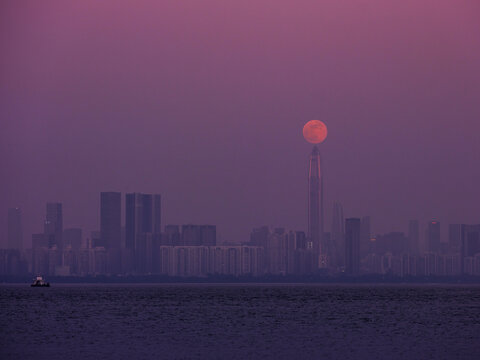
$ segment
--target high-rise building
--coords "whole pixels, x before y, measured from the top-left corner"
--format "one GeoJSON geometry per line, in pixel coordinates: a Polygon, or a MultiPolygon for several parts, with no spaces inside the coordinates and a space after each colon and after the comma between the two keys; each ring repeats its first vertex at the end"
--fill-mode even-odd
{"type": "Polygon", "coordinates": [[[345,270],[346,274],[351,275],[358,275],[360,271],[360,238],[361,220],[358,218],[349,218],[345,220],[345,270]]]}
{"type": "Polygon", "coordinates": [[[440,239],[440,222],[436,221],[437,220],[433,220],[428,223],[428,224],[426,236],[427,240],[428,247],[428,251],[432,253],[439,253],[441,248],[440,239]]]}
{"type": "Polygon", "coordinates": [[[462,241],[462,224],[449,224],[449,236],[448,240],[449,248],[449,253],[452,254],[459,254],[461,253],[462,241]]]}
{"type": "Polygon", "coordinates": [[[408,242],[409,252],[412,254],[419,254],[420,250],[420,238],[419,221],[417,220],[410,220],[409,222],[408,233],[408,242]]]}
{"type": "Polygon", "coordinates": [[[23,250],[23,234],[22,227],[21,212],[20,208],[8,208],[8,236],[7,241],[8,249],[14,249],[23,250]]]}
{"type": "Polygon", "coordinates": [[[55,246],[60,250],[64,249],[63,248],[62,236],[63,234],[63,224],[62,203],[46,203],[46,219],[44,225],[44,232],[48,239],[49,247],[51,248],[55,246]]]}
{"type": "Polygon", "coordinates": [[[132,194],[126,194],[126,235],[125,233],[126,248],[134,250],[136,247],[136,240],[138,236],[145,233],[160,234],[161,228],[161,196],[156,194],[130,193],[132,194]]]}
{"type": "Polygon", "coordinates": [[[113,249],[111,248],[119,249],[121,245],[121,192],[101,192],[100,197],[100,224],[101,240],[107,249],[113,249]]]}
{"type": "Polygon", "coordinates": [[[335,265],[339,267],[344,266],[345,244],[345,234],[343,209],[342,205],[338,202],[334,202],[333,207],[333,212],[331,234],[332,242],[336,250],[335,265]]]}
{"type": "Polygon", "coordinates": [[[466,268],[466,259],[472,259],[476,254],[480,253],[480,225],[468,225],[462,224],[461,227],[461,273],[469,273],[466,268]]]}
{"type": "Polygon", "coordinates": [[[310,245],[315,254],[315,258],[317,262],[322,254],[322,241],[324,229],[323,222],[323,182],[321,168],[321,157],[317,145],[313,149],[309,159],[309,182],[308,205],[308,233],[310,245]]]}

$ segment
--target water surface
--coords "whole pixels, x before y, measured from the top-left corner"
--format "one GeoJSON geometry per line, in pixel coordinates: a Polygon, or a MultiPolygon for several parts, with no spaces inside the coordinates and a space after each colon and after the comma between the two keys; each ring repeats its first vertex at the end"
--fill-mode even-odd
{"type": "Polygon", "coordinates": [[[31,288],[27,285],[0,286],[0,359],[186,359],[195,358],[220,359],[480,359],[480,287],[470,286],[308,285],[141,285],[55,285],[50,288],[31,288]]]}

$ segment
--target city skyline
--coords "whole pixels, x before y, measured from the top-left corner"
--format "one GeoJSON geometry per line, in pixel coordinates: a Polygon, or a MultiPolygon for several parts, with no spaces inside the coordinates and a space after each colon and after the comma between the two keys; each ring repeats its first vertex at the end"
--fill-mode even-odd
{"type": "Polygon", "coordinates": [[[237,277],[245,275],[256,278],[264,276],[321,276],[324,280],[326,275],[339,279],[344,275],[352,277],[386,275],[410,279],[427,279],[431,276],[440,277],[446,280],[461,276],[480,276],[480,224],[448,224],[449,241],[440,241],[440,222],[429,220],[423,243],[417,243],[420,238],[418,220],[410,221],[408,235],[402,232],[392,232],[375,235],[370,234],[370,216],[343,219],[341,204],[335,204],[335,218],[331,227],[336,231],[322,234],[324,244],[320,251],[313,245],[315,234],[289,230],[282,227],[272,228],[266,226],[252,229],[249,241],[238,244],[218,244],[215,225],[167,225],[161,230],[161,196],[157,194],[125,193],[126,221],[128,227],[120,228],[121,193],[101,192],[100,196],[102,229],[91,233],[91,238],[82,238],[82,229],[74,228],[63,229],[62,203],[47,203],[45,209],[44,233],[32,234],[33,249],[22,249],[21,237],[15,235],[22,232],[20,209],[9,209],[9,232],[16,241],[11,241],[8,249],[0,249],[0,276],[23,276],[27,274],[40,274],[81,277],[90,276],[126,276],[215,277],[225,275],[237,277]]]}
{"type": "MultiPolygon", "coordinates": [[[[480,55],[480,25],[474,16],[479,10],[476,2],[454,7],[449,1],[357,4],[342,5],[336,1],[305,1],[305,7],[290,5],[272,6],[260,1],[253,17],[248,3],[191,4],[187,15],[180,4],[149,3],[135,8],[135,17],[128,3],[116,4],[115,15],[110,10],[111,4],[86,1],[76,3],[50,2],[25,6],[9,1],[0,13],[5,29],[0,37],[2,54],[0,92],[0,166],[2,170],[0,219],[6,218],[8,208],[22,207],[25,234],[40,232],[39,223],[45,202],[63,202],[66,227],[98,230],[97,194],[102,191],[163,193],[166,223],[217,223],[220,239],[237,242],[248,237],[248,229],[264,223],[306,229],[305,154],[311,150],[299,131],[307,119],[320,119],[328,124],[330,135],[322,146],[324,157],[325,224],[330,225],[333,201],[342,202],[346,217],[370,215],[375,232],[404,231],[409,219],[419,219],[422,226],[433,217],[444,223],[476,223],[480,209],[476,184],[480,178],[480,168],[476,166],[480,145],[476,139],[480,109],[477,99],[480,55]],[[208,14],[208,23],[193,14],[208,14]],[[243,31],[248,18],[248,31],[243,31]]],[[[7,224],[2,219],[0,232],[5,240],[7,224]]]]}
{"type": "Polygon", "coordinates": [[[162,195],[134,192],[125,194],[122,206],[122,192],[100,192],[100,230],[91,231],[90,238],[82,236],[83,228],[64,228],[63,203],[46,202],[43,232],[32,234],[32,248],[24,249],[21,208],[10,208],[8,212],[8,246],[0,251],[0,275],[44,274],[62,276],[131,276],[158,275],[174,277],[241,276],[259,277],[275,275],[290,276],[348,276],[353,277],[383,274],[405,277],[456,276],[480,275],[480,224],[448,224],[448,239],[442,239],[440,222],[435,219],[428,221],[423,238],[418,220],[409,220],[407,232],[390,231],[383,234],[374,234],[370,215],[344,219],[343,207],[339,202],[334,202],[331,232],[325,231],[323,204],[324,199],[323,184],[324,171],[318,146],[326,138],[327,128],[321,121],[311,120],[303,127],[303,135],[307,141],[315,144],[309,156],[308,177],[308,225],[307,230],[265,226],[252,229],[249,240],[236,243],[218,241],[216,225],[172,224],[162,225],[162,195]],[[122,227],[122,207],[126,216],[122,227]]]}
{"type": "Polygon", "coordinates": [[[480,0],[241,0],[139,0],[0,0],[0,331],[0,359],[256,359],[480,359],[480,165],[480,0]]]}
{"type": "MultiPolygon", "coordinates": [[[[94,233],[104,233],[102,219],[113,216],[107,212],[103,213],[103,204],[111,210],[113,200],[113,207],[116,213],[113,227],[119,229],[113,230],[116,241],[120,247],[119,236],[120,230],[128,232],[128,219],[138,217],[142,212],[141,208],[148,206],[151,214],[147,224],[135,225],[129,225],[136,228],[147,226],[152,234],[159,234],[162,228],[160,224],[161,210],[161,195],[157,194],[152,195],[139,192],[125,194],[125,204],[121,207],[121,192],[109,191],[100,192],[101,198],[98,207],[100,213],[99,220],[99,228],[86,230],[80,227],[84,234],[92,233],[90,237],[93,241],[94,233]],[[128,208],[132,209],[130,217],[128,208]]],[[[337,213],[339,210],[343,219],[343,205],[337,201],[333,202],[330,228],[325,227],[324,211],[323,174],[321,167],[321,157],[317,146],[315,145],[309,157],[308,166],[307,227],[293,229],[305,231],[313,247],[319,256],[326,255],[327,250],[322,250],[320,244],[326,248],[330,245],[322,239],[325,233],[330,233],[333,239],[335,237],[337,213]],[[318,224],[315,224],[314,218],[318,218],[318,224]]],[[[446,226],[441,227],[438,218],[432,217],[426,222],[411,218],[403,225],[403,229],[387,229],[384,233],[402,232],[415,239],[415,245],[418,251],[440,251],[440,243],[447,243],[448,239],[452,237],[450,228],[446,226]],[[414,224],[416,235],[411,235],[413,222],[414,224]],[[436,229],[432,235],[432,227],[436,229]],[[423,232],[424,236],[419,234],[423,232]]],[[[43,231],[48,239],[49,243],[59,244],[60,249],[63,245],[62,237],[63,231],[63,203],[46,202],[46,216],[43,226],[43,231]]],[[[21,239],[21,247],[31,245],[29,233],[24,240],[23,220],[21,214],[23,210],[19,207],[8,208],[7,236],[5,237],[7,248],[12,242],[11,238],[15,236],[21,239]],[[18,228],[12,231],[8,231],[12,218],[18,228]],[[15,233],[20,235],[9,235],[15,233]]],[[[365,247],[365,242],[371,237],[383,234],[378,231],[371,231],[370,215],[354,214],[362,217],[362,226],[364,221],[368,220],[368,230],[366,234],[362,229],[361,247],[365,247]]],[[[334,252],[343,253],[345,244],[341,244],[334,241],[334,252]]],[[[239,244],[248,241],[248,235],[237,242],[226,240],[225,244],[239,244]]],[[[267,225],[271,228],[284,227],[286,224],[268,224],[260,222],[261,226],[267,225]]],[[[133,234],[123,239],[127,243],[136,241],[133,234]]],[[[466,224],[465,220],[448,225],[466,224]]],[[[102,242],[111,240],[105,240],[110,236],[102,236],[102,242]]],[[[179,222],[176,224],[192,224],[192,222],[179,222]]],[[[166,221],[165,226],[175,225],[166,221]]],[[[103,222],[108,225],[111,219],[103,222]]],[[[77,228],[68,226],[69,230],[77,228]]],[[[30,234],[34,236],[39,232],[30,234]]],[[[129,246],[134,249],[134,244],[129,246]]]]}

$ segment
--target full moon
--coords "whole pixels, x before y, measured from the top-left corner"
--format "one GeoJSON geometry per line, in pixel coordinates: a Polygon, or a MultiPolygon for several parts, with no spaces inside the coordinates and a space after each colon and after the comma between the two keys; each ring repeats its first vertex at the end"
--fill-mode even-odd
{"type": "Polygon", "coordinates": [[[322,143],[325,139],[327,135],[327,128],[325,124],[321,121],[317,120],[310,120],[304,125],[303,130],[303,135],[305,139],[309,142],[314,144],[318,144],[322,143]]]}

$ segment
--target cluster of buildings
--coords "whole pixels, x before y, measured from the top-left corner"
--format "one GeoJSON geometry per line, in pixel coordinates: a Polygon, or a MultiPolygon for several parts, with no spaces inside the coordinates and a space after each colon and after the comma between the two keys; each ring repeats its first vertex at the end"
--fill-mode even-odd
{"type": "Polygon", "coordinates": [[[323,181],[320,153],[316,145],[309,157],[308,231],[287,231],[283,228],[262,227],[253,229],[249,241],[242,244],[217,244],[216,226],[210,225],[169,225],[162,227],[161,216],[161,196],[157,194],[129,193],[125,195],[125,226],[121,226],[122,195],[118,192],[101,192],[100,197],[100,230],[92,232],[89,237],[84,237],[80,228],[63,229],[62,203],[47,203],[43,233],[32,234],[32,249],[23,249],[21,213],[19,208],[8,209],[8,248],[0,251],[0,275],[34,274],[86,276],[105,275],[141,275],[152,274],[172,276],[245,275],[253,276],[322,274],[336,276],[340,274],[355,276],[366,274],[391,274],[399,276],[453,276],[466,274],[480,276],[480,225],[450,224],[448,242],[441,241],[440,222],[433,220],[428,222],[425,234],[421,236],[419,220],[409,221],[408,233],[394,232],[372,236],[370,217],[344,219],[342,204],[334,203],[330,232],[325,232],[323,181]]]}
{"type": "Polygon", "coordinates": [[[263,249],[255,246],[243,245],[229,245],[217,246],[216,225],[168,225],[161,229],[161,196],[156,194],[131,193],[125,195],[125,227],[121,223],[122,195],[117,192],[101,192],[100,197],[100,231],[93,231],[90,237],[83,237],[82,229],[74,228],[63,229],[63,212],[61,203],[47,203],[43,233],[32,234],[32,249],[23,249],[20,209],[10,209],[9,214],[8,249],[0,250],[0,274],[10,275],[29,274],[42,274],[62,276],[117,275],[139,275],[154,274],[172,276],[205,276],[212,274],[237,276],[243,274],[258,276],[263,273],[263,249]]]}

